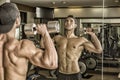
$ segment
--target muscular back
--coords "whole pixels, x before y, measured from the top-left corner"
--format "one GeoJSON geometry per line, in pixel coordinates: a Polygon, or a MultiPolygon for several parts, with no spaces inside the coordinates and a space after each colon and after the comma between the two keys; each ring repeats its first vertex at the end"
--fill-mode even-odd
{"type": "Polygon", "coordinates": [[[0,80],[4,80],[4,73],[3,69],[4,71],[3,66],[3,45],[5,41],[4,40],[4,36],[2,35],[0,35],[0,80]]]}
{"type": "Polygon", "coordinates": [[[60,72],[68,74],[77,73],[80,71],[79,68],[78,61],[81,55],[81,53],[83,49],[83,45],[82,45],[84,42],[85,41],[81,38],[73,37],[75,38],[68,38],[60,36],[58,36],[54,38],[56,45],[57,50],[59,58],[59,70],[60,72]]]}
{"type": "MultiPolygon", "coordinates": [[[[0,64],[0,67],[1,65],[4,72],[1,74],[0,73],[0,77],[2,74],[3,79],[0,79],[1,80],[25,80],[26,76],[27,68],[28,64],[27,63],[27,58],[24,57],[20,55],[21,53],[21,49],[19,48],[23,47],[21,45],[22,43],[15,39],[9,39],[9,41],[7,38],[3,40],[7,40],[2,44],[0,51],[1,49],[0,54],[1,54],[0,57],[2,57],[2,60],[0,60],[1,61],[3,62],[0,64]]],[[[2,43],[2,39],[0,42],[2,43]]]]}

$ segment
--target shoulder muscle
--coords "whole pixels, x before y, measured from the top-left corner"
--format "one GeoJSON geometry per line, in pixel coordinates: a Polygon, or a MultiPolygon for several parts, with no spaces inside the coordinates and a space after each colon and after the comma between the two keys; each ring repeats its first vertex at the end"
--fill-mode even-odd
{"type": "Polygon", "coordinates": [[[21,56],[25,57],[29,57],[35,53],[36,52],[36,48],[33,42],[29,40],[23,39],[25,40],[21,40],[18,48],[19,54],[21,56]]]}

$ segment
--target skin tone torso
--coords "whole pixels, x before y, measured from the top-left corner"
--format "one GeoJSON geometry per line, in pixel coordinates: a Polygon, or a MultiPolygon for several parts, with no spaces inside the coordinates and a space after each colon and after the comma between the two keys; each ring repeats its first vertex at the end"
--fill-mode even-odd
{"type": "Polygon", "coordinates": [[[84,40],[83,42],[82,37],[80,38],[75,37],[73,38],[68,38],[61,36],[57,36],[57,40],[55,41],[58,54],[59,58],[59,71],[62,73],[71,74],[80,72],[79,65],[78,66],[78,61],[81,55],[82,50],[84,49],[83,46],[84,40]]]}
{"type": "MultiPolygon", "coordinates": [[[[8,5],[13,6],[9,10],[7,9],[8,12],[11,11],[13,12],[14,10],[12,9],[18,10],[15,16],[16,16],[16,19],[14,20],[12,19],[10,20],[15,22],[10,22],[9,20],[9,23],[13,23],[13,25],[11,29],[8,31],[4,29],[8,29],[6,27],[2,30],[5,30],[5,32],[0,32],[0,80],[26,80],[28,67],[28,61],[34,65],[42,68],[49,69],[56,69],[58,66],[58,58],[57,53],[52,40],[47,30],[47,28],[45,24],[37,24],[35,28],[36,28],[37,33],[43,37],[43,44],[45,45],[45,49],[43,50],[39,48],[36,48],[36,47],[32,41],[26,39],[18,40],[15,37],[16,32],[16,28],[20,27],[21,21],[20,14],[18,9],[17,6],[12,4],[7,5],[7,2],[4,6],[4,3],[3,6],[0,6],[2,8],[4,8],[6,4],[6,6],[10,6],[8,5]]],[[[2,20],[4,21],[6,18],[2,20]]],[[[7,25],[6,21],[5,24],[6,25],[7,25]]],[[[12,18],[11,16],[10,18],[12,18]]],[[[10,27],[9,25],[8,27],[10,27]]]]}
{"type": "Polygon", "coordinates": [[[24,57],[18,55],[20,54],[17,54],[22,52],[20,49],[21,45],[20,47],[21,43],[20,43],[16,40],[12,39],[14,40],[9,41],[5,46],[4,50],[3,59],[4,63],[3,64],[4,66],[5,80],[24,80],[26,78],[26,74],[28,65],[28,59],[24,57]],[[10,77],[13,76],[15,77],[10,77]]]}
{"type": "Polygon", "coordinates": [[[63,35],[58,35],[53,38],[53,40],[55,44],[58,55],[58,63],[59,67],[57,68],[59,68],[59,72],[65,74],[72,74],[79,73],[80,71],[80,70],[79,66],[78,61],[82,53],[83,49],[85,49],[91,52],[98,53],[102,53],[102,48],[100,43],[96,35],[94,34],[96,33],[90,32],[85,32],[90,35],[93,41],[93,42],[88,41],[87,39],[83,37],[79,37],[75,36],[74,31],[74,30],[76,26],[75,27],[75,23],[74,19],[69,17],[69,18],[66,19],[65,24],[65,33],[64,37],[63,35]]]}
{"type": "MultiPolygon", "coordinates": [[[[19,41],[13,37],[12,36],[11,38],[12,34],[14,35],[14,33],[12,30],[10,33],[6,34],[0,34],[0,80],[26,80],[27,73],[28,67],[28,61],[29,61],[34,65],[44,68],[49,69],[53,69],[57,68],[57,54],[53,43],[45,26],[46,25],[39,25],[37,29],[40,35],[41,32],[44,39],[44,45],[46,46],[44,51],[35,47],[34,43],[32,41],[25,39],[19,41]],[[39,31],[42,30],[44,31],[39,31]],[[9,36],[10,34],[11,36],[9,36]]],[[[13,29],[14,31],[16,30],[14,29],[13,29]]]]}
{"type": "Polygon", "coordinates": [[[54,41],[56,46],[56,48],[58,55],[59,72],[66,74],[74,74],[80,72],[80,70],[78,62],[83,50],[84,49],[85,49],[91,52],[100,53],[101,53],[101,51],[99,52],[99,47],[97,51],[95,44],[94,46],[93,43],[87,40],[87,39],[83,37],[79,37],[73,36],[75,37],[68,38],[64,36],[59,35],[54,37],[54,41]]]}

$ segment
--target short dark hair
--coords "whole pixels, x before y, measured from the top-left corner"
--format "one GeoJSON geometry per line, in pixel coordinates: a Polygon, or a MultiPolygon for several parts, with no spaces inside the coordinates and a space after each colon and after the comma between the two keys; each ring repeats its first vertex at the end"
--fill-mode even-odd
{"type": "Polygon", "coordinates": [[[5,33],[9,32],[12,28],[15,21],[19,14],[19,11],[16,5],[17,4],[11,3],[2,3],[4,4],[0,5],[0,33],[5,33]]]}
{"type": "Polygon", "coordinates": [[[75,18],[73,17],[75,16],[71,15],[66,16],[68,17],[75,18]]]}

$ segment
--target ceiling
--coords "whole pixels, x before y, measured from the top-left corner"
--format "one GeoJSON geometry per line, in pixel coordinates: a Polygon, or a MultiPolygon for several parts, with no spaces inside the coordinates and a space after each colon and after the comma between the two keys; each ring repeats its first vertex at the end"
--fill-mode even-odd
{"type": "Polygon", "coordinates": [[[103,2],[106,7],[119,7],[120,5],[120,0],[33,0],[35,1],[31,0],[11,0],[11,2],[22,4],[34,7],[47,7],[51,8],[62,7],[102,7],[103,6],[103,2]]]}

